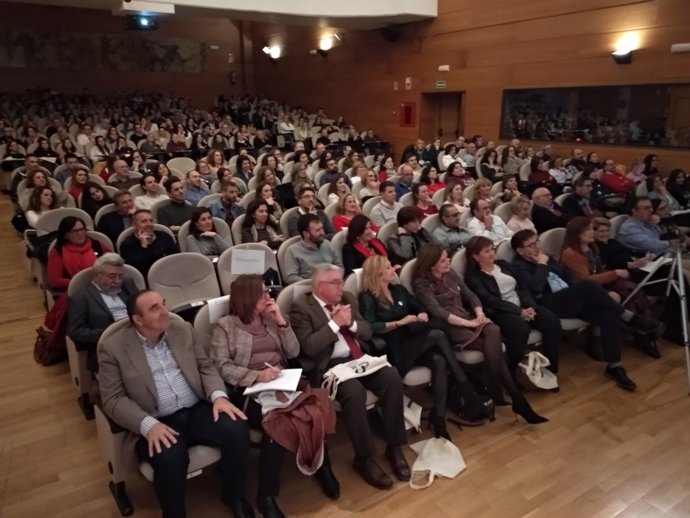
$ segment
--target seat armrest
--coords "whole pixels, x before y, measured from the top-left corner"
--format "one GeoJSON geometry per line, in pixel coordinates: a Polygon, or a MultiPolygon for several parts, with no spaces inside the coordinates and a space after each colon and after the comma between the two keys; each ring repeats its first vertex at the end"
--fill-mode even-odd
{"type": "Polygon", "coordinates": [[[128,431],[127,429],[121,426],[114,421],[108,416],[105,413],[100,402],[94,404],[98,409],[109,425],[110,431],[112,434],[127,433],[128,431]]]}
{"type": "Polygon", "coordinates": [[[387,346],[386,341],[382,338],[378,336],[374,336],[366,343],[367,344],[371,354],[375,356],[380,356],[386,353],[387,346]]]}

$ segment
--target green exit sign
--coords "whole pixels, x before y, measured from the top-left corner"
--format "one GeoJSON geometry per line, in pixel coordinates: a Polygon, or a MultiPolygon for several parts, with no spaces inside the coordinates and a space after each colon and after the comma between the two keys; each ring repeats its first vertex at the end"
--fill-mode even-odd
{"type": "Polygon", "coordinates": [[[436,89],[445,89],[447,85],[446,82],[447,81],[443,81],[439,80],[440,81],[436,81],[436,89]]]}

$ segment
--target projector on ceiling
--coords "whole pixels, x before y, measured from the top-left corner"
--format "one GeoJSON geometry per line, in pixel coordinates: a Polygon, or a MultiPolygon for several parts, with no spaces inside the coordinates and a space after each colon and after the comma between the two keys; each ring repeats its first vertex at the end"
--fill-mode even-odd
{"type": "Polygon", "coordinates": [[[172,3],[168,3],[154,2],[142,0],[121,0],[113,7],[112,11],[114,15],[133,15],[137,14],[154,16],[169,15],[175,14],[175,5],[172,3]]]}

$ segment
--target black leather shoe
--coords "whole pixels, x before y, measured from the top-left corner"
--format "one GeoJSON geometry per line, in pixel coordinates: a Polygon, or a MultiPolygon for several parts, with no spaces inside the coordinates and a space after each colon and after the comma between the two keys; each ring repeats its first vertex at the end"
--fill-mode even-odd
{"type": "Polygon", "coordinates": [[[233,514],[234,518],[255,518],[254,512],[251,506],[245,499],[240,499],[242,500],[238,500],[227,502],[225,502],[231,510],[233,514]]]}
{"type": "Polygon", "coordinates": [[[286,518],[284,514],[280,509],[277,504],[274,497],[263,497],[259,496],[257,499],[257,507],[259,511],[264,518],[286,518]]]}
{"type": "Polygon", "coordinates": [[[647,355],[653,358],[657,359],[661,358],[661,354],[655,339],[647,335],[636,334],[635,339],[635,346],[647,355]]]}
{"type": "Polygon", "coordinates": [[[382,469],[376,462],[372,456],[365,459],[355,459],[353,462],[353,468],[367,483],[379,489],[390,489],[393,485],[393,481],[382,469]]]}
{"type": "Polygon", "coordinates": [[[656,337],[662,336],[665,330],[665,326],[660,322],[648,319],[639,315],[635,314],[628,324],[638,332],[656,337]]]}
{"type": "Polygon", "coordinates": [[[322,466],[314,475],[321,488],[323,493],[329,498],[336,501],[340,495],[340,485],[332,470],[329,466],[322,466]]]}
{"type": "Polygon", "coordinates": [[[385,455],[390,464],[394,474],[399,481],[409,481],[411,476],[410,468],[402,452],[402,448],[399,446],[388,446],[386,449],[385,455]]]}
{"type": "Polygon", "coordinates": [[[631,380],[627,375],[625,369],[621,366],[612,367],[608,365],[605,370],[605,375],[609,378],[615,381],[617,385],[625,390],[631,391],[635,391],[637,387],[634,381],[631,380]]]}

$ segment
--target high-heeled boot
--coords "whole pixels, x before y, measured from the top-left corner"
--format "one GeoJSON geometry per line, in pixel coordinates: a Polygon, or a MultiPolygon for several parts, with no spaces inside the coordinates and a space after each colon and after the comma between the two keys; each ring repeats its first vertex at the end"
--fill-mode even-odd
{"type": "Polygon", "coordinates": [[[436,438],[442,437],[448,440],[452,440],[446,426],[446,422],[445,417],[439,416],[435,414],[432,409],[432,412],[429,416],[429,424],[433,431],[436,438]]]}
{"type": "Polygon", "coordinates": [[[500,380],[489,379],[487,383],[487,387],[489,395],[493,401],[495,406],[507,406],[511,404],[504,399],[502,383],[501,384],[500,380]]]}
{"type": "Polygon", "coordinates": [[[511,394],[512,400],[512,409],[516,417],[516,421],[519,414],[528,424],[538,424],[548,422],[548,419],[536,413],[531,407],[526,399],[521,393],[518,392],[514,394],[511,394]]]}

